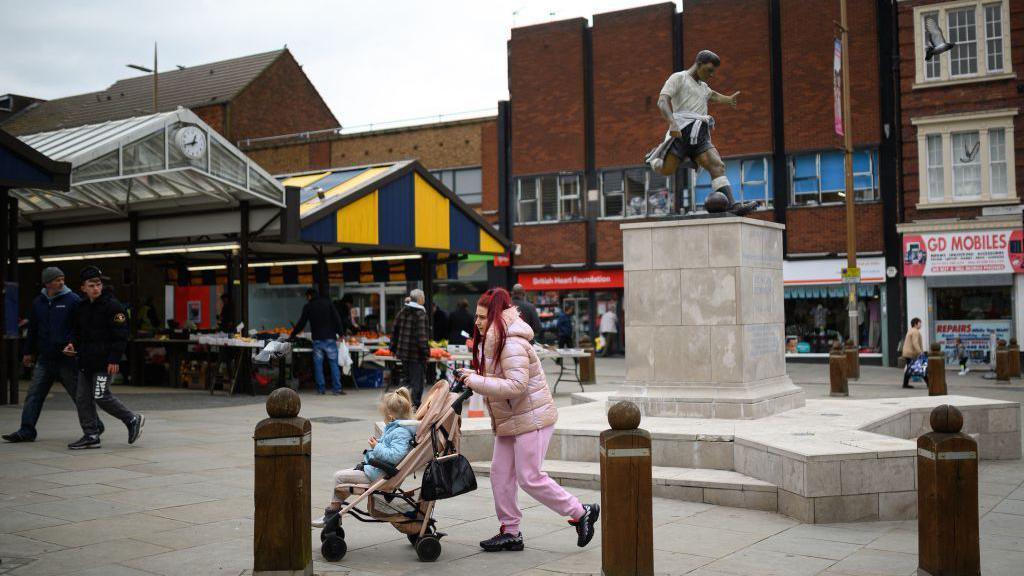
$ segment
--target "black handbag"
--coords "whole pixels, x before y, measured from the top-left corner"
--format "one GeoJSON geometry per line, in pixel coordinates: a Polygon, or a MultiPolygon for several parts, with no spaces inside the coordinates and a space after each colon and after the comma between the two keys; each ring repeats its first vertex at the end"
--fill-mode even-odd
{"type": "Polygon", "coordinates": [[[476,478],[469,461],[465,456],[456,453],[451,445],[447,432],[441,427],[440,432],[445,438],[447,444],[442,454],[437,449],[436,435],[439,431],[435,428],[431,429],[431,441],[434,448],[434,459],[429,462],[425,469],[421,486],[421,499],[425,501],[433,501],[451,498],[477,489],[476,478]]]}

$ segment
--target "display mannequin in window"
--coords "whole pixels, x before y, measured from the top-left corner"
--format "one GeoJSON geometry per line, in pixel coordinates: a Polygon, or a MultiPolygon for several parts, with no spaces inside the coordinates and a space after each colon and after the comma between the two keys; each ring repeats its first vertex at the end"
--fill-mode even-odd
{"type": "Polygon", "coordinates": [[[667,80],[659,95],[658,106],[669,126],[666,140],[648,154],[647,161],[654,170],[665,175],[675,174],[681,160],[687,158],[709,172],[712,179],[712,191],[704,203],[708,212],[729,212],[736,215],[744,215],[757,208],[758,202],[735,202],[727,176],[725,165],[710,138],[710,132],[714,125],[714,120],[708,113],[708,102],[728,104],[735,108],[740,91],[727,96],[715,92],[707,84],[720,66],[720,58],[712,51],[702,50],[698,54],[693,65],[689,69],[672,74],[667,80]]]}

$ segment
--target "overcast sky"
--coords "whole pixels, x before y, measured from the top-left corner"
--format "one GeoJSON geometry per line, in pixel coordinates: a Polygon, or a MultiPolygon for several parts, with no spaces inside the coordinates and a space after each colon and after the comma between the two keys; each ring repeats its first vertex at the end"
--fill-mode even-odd
{"type": "Polygon", "coordinates": [[[386,2],[343,0],[240,1],[236,0],[174,1],[0,0],[0,94],[15,93],[48,99],[104,89],[118,79],[140,74],[125,67],[129,62],[151,67],[154,41],[158,42],[161,72],[179,64],[187,66],[276,49],[287,45],[340,121],[347,127],[495,108],[497,100],[508,98],[506,44],[512,27],[657,3],[653,0],[393,0],[386,2]]]}

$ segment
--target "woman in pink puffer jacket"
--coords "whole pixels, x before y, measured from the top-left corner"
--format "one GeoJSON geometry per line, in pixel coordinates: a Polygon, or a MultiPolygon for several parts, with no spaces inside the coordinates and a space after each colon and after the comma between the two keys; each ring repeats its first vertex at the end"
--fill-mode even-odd
{"type": "Polygon", "coordinates": [[[597,504],[583,505],[540,469],[558,416],[540,360],[530,344],[534,335],[532,329],[520,317],[518,309],[512,306],[510,294],[502,288],[487,290],[480,299],[476,310],[475,329],[472,341],[473,371],[459,371],[458,376],[469,388],[485,397],[491,416],[495,439],[490,477],[496,512],[502,527],[497,536],[479,543],[485,551],[524,550],[523,538],[519,529],[522,515],[517,503],[517,491],[520,486],[532,497],[554,511],[569,518],[576,527],[579,547],[586,546],[593,537],[600,509],[597,504]]]}

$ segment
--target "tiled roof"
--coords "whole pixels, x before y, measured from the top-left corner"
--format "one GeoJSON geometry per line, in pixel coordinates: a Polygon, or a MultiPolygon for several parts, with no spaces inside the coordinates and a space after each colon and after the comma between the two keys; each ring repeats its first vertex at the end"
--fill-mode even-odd
{"type": "MultiPolygon", "coordinates": [[[[152,75],[144,75],[117,81],[106,90],[41,102],[21,112],[3,124],[4,131],[17,135],[74,127],[139,116],[152,113],[153,81],[152,75]]],[[[288,49],[273,51],[158,73],[159,112],[172,111],[179,107],[191,108],[230,101],[236,95],[288,49]]]]}

